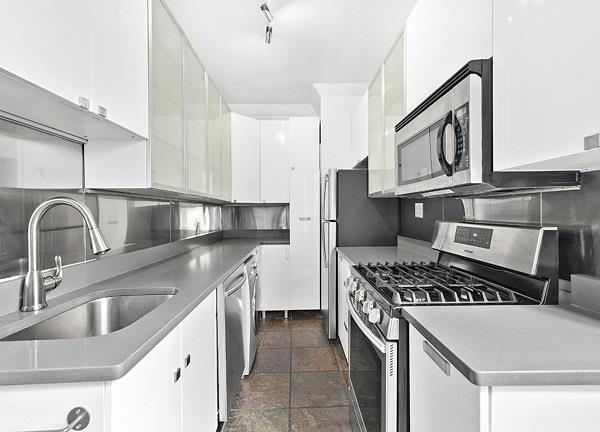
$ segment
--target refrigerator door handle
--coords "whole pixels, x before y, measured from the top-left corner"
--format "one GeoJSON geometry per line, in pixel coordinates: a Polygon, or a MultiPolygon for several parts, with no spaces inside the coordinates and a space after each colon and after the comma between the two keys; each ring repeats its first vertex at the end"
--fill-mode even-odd
{"type": "Polygon", "coordinates": [[[322,217],[325,219],[329,219],[329,206],[327,200],[328,196],[329,178],[329,174],[325,174],[324,179],[323,191],[322,204],[322,217]]]}
{"type": "Polygon", "coordinates": [[[325,225],[329,223],[328,221],[322,221],[321,226],[321,245],[323,258],[324,268],[327,269],[329,268],[328,256],[329,246],[329,235],[328,229],[326,229],[325,225]],[[326,231],[327,233],[327,241],[326,238],[326,231]]]}

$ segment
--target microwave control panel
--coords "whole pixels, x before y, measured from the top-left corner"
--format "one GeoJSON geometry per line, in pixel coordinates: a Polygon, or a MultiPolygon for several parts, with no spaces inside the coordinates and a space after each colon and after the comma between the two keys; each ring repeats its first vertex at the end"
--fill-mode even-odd
{"type": "Polygon", "coordinates": [[[463,171],[469,169],[469,105],[468,102],[454,110],[454,120],[455,142],[456,147],[454,167],[455,172],[463,171]]]}

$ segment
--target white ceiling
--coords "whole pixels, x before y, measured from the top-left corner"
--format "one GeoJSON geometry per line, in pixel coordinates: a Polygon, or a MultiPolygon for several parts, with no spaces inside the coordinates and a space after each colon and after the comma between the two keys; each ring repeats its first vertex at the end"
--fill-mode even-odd
{"type": "Polygon", "coordinates": [[[248,114],[264,109],[267,104],[280,105],[278,112],[286,111],[281,106],[290,105],[293,112],[307,112],[316,99],[312,83],[369,83],[403,27],[407,16],[416,0],[271,0],[267,2],[274,16],[272,45],[265,44],[264,37],[266,22],[259,8],[262,0],[166,0],[207,70],[229,104],[237,106],[247,105],[248,114]]]}

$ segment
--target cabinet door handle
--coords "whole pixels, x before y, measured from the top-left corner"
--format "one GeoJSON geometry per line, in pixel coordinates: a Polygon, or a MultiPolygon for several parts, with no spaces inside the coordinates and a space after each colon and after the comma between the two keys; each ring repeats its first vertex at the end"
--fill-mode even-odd
{"type": "Polygon", "coordinates": [[[427,341],[423,341],[423,350],[446,375],[449,376],[450,374],[450,363],[437,352],[427,341]]]}
{"type": "Polygon", "coordinates": [[[181,368],[177,368],[174,373],[174,383],[177,383],[179,380],[181,376],[181,368]]]}
{"type": "Polygon", "coordinates": [[[40,432],[64,432],[77,431],[81,430],[86,429],[90,422],[90,414],[85,408],[81,407],[76,407],[69,412],[67,416],[67,426],[63,428],[59,429],[43,431],[37,431],[40,432]]]}
{"type": "Polygon", "coordinates": [[[189,354],[185,357],[184,362],[184,367],[186,368],[190,365],[191,361],[191,355],[189,354]]]}
{"type": "Polygon", "coordinates": [[[308,216],[304,217],[299,217],[299,220],[302,221],[310,221],[312,218],[308,216]]]}

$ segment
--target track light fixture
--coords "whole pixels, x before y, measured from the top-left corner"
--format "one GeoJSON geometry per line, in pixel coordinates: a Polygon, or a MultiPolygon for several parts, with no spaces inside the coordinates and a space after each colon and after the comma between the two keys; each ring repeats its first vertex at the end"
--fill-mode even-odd
{"type": "Polygon", "coordinates": [[[265,38],[265,42],[266,44],[270,44],[271,43],[272,33],[272,27],[271,25],[267,25],[266,28],[265,38]]]}
{"type": "Polygon", "coordinates": [[[260,8],[266,19],[268,24],[270,24],[273,20],[273,16],[271,12],[266,3],[262,3],[260,7],[260,8]]]}

